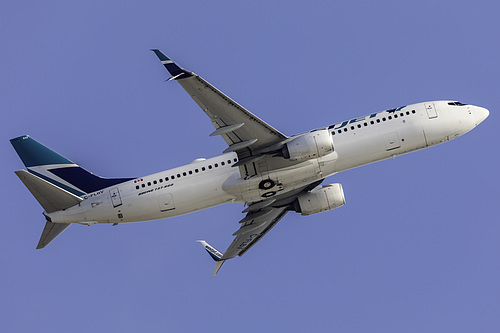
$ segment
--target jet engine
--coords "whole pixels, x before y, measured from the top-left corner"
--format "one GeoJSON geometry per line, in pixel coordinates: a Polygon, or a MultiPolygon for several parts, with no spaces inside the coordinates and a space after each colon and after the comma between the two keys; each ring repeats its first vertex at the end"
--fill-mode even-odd
{"type": "Polygon", "coordinates": [[[324,129],[303,134],[285,144],[285,145],[282,149],[282,154],[285,159],[296,160],[304,160],[322,157],[333,152],[333,144],[331,136],[328,130],[324,129]]]}
{"type": "Polygon", "coordinates": [[[337,183],[333,184],[319,186],[306,193],[299,196],[296,200],[294,204],[295,211],[304,215],[310,215],[335,209],[345,204],[345,198],[341,183],[337,183]]]}

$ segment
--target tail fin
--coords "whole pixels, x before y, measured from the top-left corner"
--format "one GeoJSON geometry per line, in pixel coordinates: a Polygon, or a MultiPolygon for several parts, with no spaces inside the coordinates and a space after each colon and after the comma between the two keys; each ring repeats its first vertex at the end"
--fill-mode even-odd
{"type": "Polygon", "coordinates": [[[49,182],[58,187],[78,196],[82,196],[132,179],[134,178],[120,178],[112,179],[104,178],[94,175],[68,159],[58,154],[42,144],[33,139],[27,135],[9,140],[29,172],[49,182]]]}
{"type": "MultiPolygon", "coordinates": [[[[83,200],[81,196],[130,180],[132,178],[113,179],[101,178],[87,171],[71,161],[26,135],[10,140],[12,144],[28,171],[23,170],[15,171],[16,174],[29,190],[44,209],[46,213],[50,213],[68,208],[77,204],[83,200]]],[[[47,221],[36,249],[44,248],[48,244],[70,225],[69,223],[53,223],[46,215],[47,221]]]]}

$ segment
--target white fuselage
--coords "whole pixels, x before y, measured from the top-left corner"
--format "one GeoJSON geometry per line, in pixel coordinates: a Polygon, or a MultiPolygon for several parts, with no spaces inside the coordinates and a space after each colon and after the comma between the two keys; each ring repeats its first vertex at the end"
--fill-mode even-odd
{"type": "Polygon", "coordinates": [[[82,224],[136,222],[173,217],[229,202],[247,203],[261,200],[277,193],[285,193],[323,179],[335,173],[432,146],[455,138],[471,130],[487,117],[488,110],[470,105],[449,105],[449,101],[424,102],[356,118],[327,127],[333,142],[334,151],[326,156],[309,160],[246,179],[241,177],[239,168],[231,166],[237,162],[237,154],[230,153],[204,160],[196,160],[186,165],[126,182],[118,185],[85,195],[81,203],[66,210],[48,214],[54,223],[84,223],[82,224]],[[258,185],[263,179],[273,179],[277,185],[272,191],[261,190],[258,185]]]}

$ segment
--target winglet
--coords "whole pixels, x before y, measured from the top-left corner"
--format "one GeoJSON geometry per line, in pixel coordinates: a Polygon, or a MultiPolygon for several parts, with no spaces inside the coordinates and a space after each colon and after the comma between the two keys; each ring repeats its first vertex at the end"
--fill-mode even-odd
{"type": "Polygon", "coordinates": [[[217,261],[216,264],[213,275],[211,276],[214,277],[220,269],[223,264],[226,261],[224,260],[219,260],[221,261],[217,261]]]}
{"type": "Polygon", "coordinates": [[[216,265],[212,277],[216,275],[225,261],[225,259],[222,259],[223,254],[205,241],[203,240],[198,240],[211,257],[216,261],[216,265]]]}
{"type": "Polygon", "coordinates": [[[203,240],[199,240],[196,242],[199,242],[213,259],[216,261],[220,261],[223,259],[221,259],[223,254],[205,241],[203,240]]]}
{"type": "Polygon", "coordinates": [[[189,77],[193,75],[192,73],[185,70],[180,67],[163,53],[160,50],[156,49],[151,49],[156,55],[162,63],[172,76],[169,80],[166,81],[175,80],[189,77]]]}

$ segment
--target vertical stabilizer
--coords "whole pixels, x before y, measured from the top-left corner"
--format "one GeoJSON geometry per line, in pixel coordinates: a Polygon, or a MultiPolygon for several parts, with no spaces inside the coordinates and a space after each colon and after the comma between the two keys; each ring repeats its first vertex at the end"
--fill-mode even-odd
{"type": "Polygon", "coordinates": [[[56,186],[74,194],[80,196],[90,193],[125,182],[134,178],[103,178],[95,175],[35,140],[27,135],[25,135],[9,140],[29,172],[51,183],[56,186]]]}

